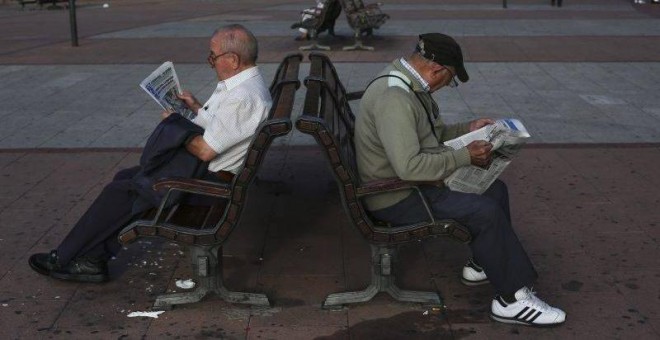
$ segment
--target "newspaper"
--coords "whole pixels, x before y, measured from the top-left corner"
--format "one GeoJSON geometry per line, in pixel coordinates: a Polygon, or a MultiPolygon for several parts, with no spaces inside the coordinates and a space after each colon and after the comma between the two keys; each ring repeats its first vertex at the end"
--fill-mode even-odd
{"type": "Polygon", "coordinates": [[[172,62],[167,61],[160,66],[148,76],[140,83],[140,87],[144,89],[163,109],[178,113],[191,121],[197,114],[187,107],[184,102],[177,98],[176,94],[181,92],[181,87],[172,62]]]}
{"type": "Polygon", "coordinates": [[[452,190],[461,192],[481,194],[493,183],[510,163],[511,159],[530,136],[527,130],[522,123],[517,119],[508,118],[497,120],[494,124],[490,124],[454,139],[445,142],[444,144],[454,149],[459,149],[464,147],[476,140],[482,140],[489,141],[493,146],[493,157],[492,161],[488,166],[484,168],[472,165],[459,168],[444,180],[445,184],[452,190]]]}

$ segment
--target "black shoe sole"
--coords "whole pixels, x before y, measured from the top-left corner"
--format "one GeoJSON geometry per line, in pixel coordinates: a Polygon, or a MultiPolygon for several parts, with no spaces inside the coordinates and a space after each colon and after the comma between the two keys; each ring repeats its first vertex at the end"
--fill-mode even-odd
{"type": "Polygon", "coordinates": [[[87,283],[100,283],[109,281],[109,274],[75,274],[59,272],[51,272],[50,277],[61,280],[67,281],[71,281],[87,283]]]}
{"type": "Polygon", "coordinates": [[[467,286],[477,286],[484,285],[490,283],[489,279],[485,279],[480,281],[470,281],[463,278],[461,280],[462,284],[463,284],[467,286]]]}
{"type": "Polygon", "coordinates": [[[541,324],[531,323],[514,319],[498,316],[491,313],[489,315],[492,320],[503,323],[510,324],[517,324],[522,325],[539,328],[549,328],[556,327],[562,325],[565,321],[565,320],[559,323],[547,324],[541,324]]]}

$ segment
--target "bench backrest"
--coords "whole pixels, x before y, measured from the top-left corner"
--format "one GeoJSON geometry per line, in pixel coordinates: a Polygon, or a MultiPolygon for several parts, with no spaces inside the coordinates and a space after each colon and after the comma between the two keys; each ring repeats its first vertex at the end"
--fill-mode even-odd
{"type": "Polygon", "coordinates": [[[322,54],[312,53],[308,56],[311,60],[310,75],[305,79],[306,91],[303,113],[296,121],[296,128],[300,131],[314,136],[317,142],[322,148],[330,164],[333,174],[339,185],[339,190],[342,197],[342,202],[352,221],[366,238],[372,240],[381,236],[387,239],[381,241],[389,242],[389,237],[381,235],[379,236],[370,220],[362,203],[355,193],[360,184],[355,159],[355,150],[353,141],[355,117],[348,102],[347,93],[339,78],[335,69],[328,57],[322,54]]]}
{"type": "Polygon", "coordinates": [[[365,7],[361,0],[356,1],[352,0],[340,0],[341,3],[344,10],[346,14],[350,14],[355,12],[365,7]]]}
{"type": "MultiPolygon", "coordinates": [[[[215,191],[221,197],[229,196],[228,199],[222,198],[214,199],[212,204],[208,205],[207,201],[201,206],[187,205],[183,208],[173,207],[177,210],[164,211],[163,204],[152,220],[138,220],[123,230],[119,235],[121,243],[128,243],[141,236],[158,236],[186,244],[205,245],[210,245],[222,243],[236,227],[246,203],[248,188],[253,181],[269,147],[274,138],[288,134],[291,130],[292,124],[290,119],[296,90],[301,86],[298,79],[299,67],[302,58],[302,54],[293,54],[286,57],[279,66],[270,87],[272,106],[267,119],[260,124],[249,146],[246,158],[241,169],[229,185],[224,187],[210,186],[210,189],[201,189],[197,191],[193,188],[187,188],[187,192],[204,192],[208,190],[215,191]]],[[[204,186],[203,182],[195,182],[195,185],[204,186]]]]}
{"type": "MultiPolygon", "coordinates": [[[[371,218],[360,198],[366,195],[396,190],[402,181],[398,179],[381,182],[375,186],[371,183],[365,185],[360,181],[356,165],[354,138],[355,117],[348,102],[357,96],[347,93],[338,76],[336,70],[327,56],[319,53],[311,53],[309,57],[311,61],[310,75],[305,78],[306,92],[303,113],[296,121],[296,127],[299,131],[312,135],[323,149],[338,185],[344,207],[354,225],[367,241],[376,244],[398,244],[429,237],[448,236],[461,242],[470,242],[470,234],[453,220],[435,220],[432,216],[426,221],[394,228],[383,225],[371,218]]],[[[407,188],[411,189],[414,184],[409,184],[407,188]]]]}
{"type": "Polygon", "coordinates": [[[300,86],[300,82],[298,78],[299,66],[302,59],[302,54],[293,54],[286,57],[279,66],[270,88],[273,105],[269,113],[269,118],[260,125],[250,145],[245,161],[241,170],[234,178],[232,185],[232,195],[229,205],[226,209],[225,215],[215,226],[213,235],[209,234],[209,238],[213,236],[216,242],[225,240],[238,223],[247,198],[248,187],[252,183],[270,145],[276,137],[287,135],[292,129],[291,115],[296,91],[300,86]]]}

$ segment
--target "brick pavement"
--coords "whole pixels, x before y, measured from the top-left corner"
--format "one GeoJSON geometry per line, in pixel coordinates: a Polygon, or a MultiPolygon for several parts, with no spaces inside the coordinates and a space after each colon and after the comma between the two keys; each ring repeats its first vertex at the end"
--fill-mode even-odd
{"type": "Polygon", "coordinates": [[[1,338],[67,338],[206,337],[286,339],[331,338],[494,338],[518,336],[522,338],[654,338],[659,334],[658,285],[658,198],[656,189],[660,184],[653,167],[660,154],[659,146],[628,146],[610,147],[582,146],[553,147],[541,146],[526,148],[504,176],[511,190],[514,224],[541,276],[535,288],[549,301],[565,308],[569,317],[565,326],[543,330],[490,323],[485,310],[492,293],[490,287],[467,288],[458,281],[463,260],[470,254],[466,247],[440,239],[403,247],[401,284],[411,288],[438,290],[444,297],[448,310],[423,316],[424,309],[416,305],[396,303],[381,295],[375,301],[334,312],[320,310],[320,303],[326,293],[364,287],[368,282],[368,246],[348,223],[338,199],[337,190],[317,148],[300,146],[279,147],[269,156],[251,193],[245,218],[225,248],[226,275],[229,288],[243,288],[267,293],[275,302],[271,309],[253,309],[227,304],[216,299],[168,311],[157,319],[125,317],[131,311],[147,310],[156,294],[173,288],[172,278],[186,278],[190,275],[183,249],[157,239],[145,239],[128,247],[111,264],[112,283],[96,285],[63,283],[38,276],[24,263],[31,252],[52,249],[116,170],[137,162],[138,150],[121,150],[0,152],[0,171],[3,188],[0,217],[3,228],[3,272],[0,282],[1,338]],[[299,213],[290,215],[292,206],[299,213]]]}
{"type": "MultiPolygon", "coordinates": [[[[0,262],[0,338],[228,338],[232,339],[491,338],[656,338],[660,335],[658,255],[658,180],[655,173],[660,157],[660,102],[657,98],[660,75],[659,5],[634,5],[622,0],[567,0],[559,10],[544,0],[512,0],[505,11],[498,0],[388,1],[385,8],[394,18],[368,42],[378,48],[375,53],[337,51],[350,40],[342,16],[337,31],[344,37],[323,39],[335,49],[329,54],[350,91],[360,89],[385,62],[409,51],[416,38],[409,31],[413,19],[450,30],[464,47],[472,80],[455,91],[436,94],[448,122],[505,111],[528,122],[535,138],[503,176],[510,186],[514,224],[541,276],[536,288],[545,299],[566,309],[569,318],[565,326],[544,331],[489,322],[486,309],[492,293],[489,287],[467,288],[458,282],[461,265],[469,253],[467,248],[441,239],[405,247],[401,255],[406,267],[400,279],[406,287],[441,291],[448,310],[424,316],[420,306],[395,303],[386,296],[334,313],[318,308],[326,293],[365,287],[368,281],[368,247],[348,224],[340,205],[337,190],[317,149],[305,137],[295,133],[274,148],[251,194],[248,213],[224,251],[229,288],[246,288],[267,293],[275,303],[271,309],[251,309],[212,300],[166,312],[158,319],[125,317],[129,311],[146,310],[158,293],[175,288],[172,279],[190,277],[183,249],[154,238],[130,246],[111,263],[112,282],[100,285],[67,284],[46,279],[33,273],[25,263],[29,254],[54,248],[116,170],[134,164],[158,113],[155,105],[136,88],[140,79],[163,60],[174,60],[185,85],[196,93],[208,94],[214,83],[203,62],[208,28],[228,20],[239,20],[260,33],[262,68],[268,79],[279,59],[299,46],[287,26],[310,1],[167,0],[79,1],[80,48],[70,48],[65,11],[19,10],[15,3],[0,5],[3,29],[0,33],[0,120],[0,242],[4,255],[0,262]]],[[[300,110],[301,88],[296,109],[300,110]]]]}

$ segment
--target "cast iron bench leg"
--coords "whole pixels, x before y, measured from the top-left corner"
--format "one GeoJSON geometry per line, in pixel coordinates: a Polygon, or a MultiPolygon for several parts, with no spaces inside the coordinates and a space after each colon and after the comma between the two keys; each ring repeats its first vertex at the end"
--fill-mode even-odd
{"type": "Polygon", "coordinates": [[[363,45],[361,37],[360,29],[356,29],[358,30],[355,30],[355,43],[352,45],[343,47],[344,52],[345,51],[350,50],[364,50],[373,51],[374,47],[363,45]]]}
{"type": "Polygon", "coordinates": [[[330,46],[324,45],[320,45],[317,40],[318,38],[316,32],[313,31],[315,30],[310,29],[309,31],[311,36],[312,44],[299,47],[299,50],[331,50],[330,46]]]}
{"type": "Polygon", "coordinates": [[[371,245],[372,257],[372,282],[367,288],[361,291],[338,293],[328,295],[323,304],[323,308],[331,308],[351,303],[365,302],[371,300],[378,292],[386,292],[397,301],[419,303],[427,305],[442,306],[442,302],[439,295],[434,292],[430,292],[403,290],[396,286],[395,279],[392,270],[392,265],[396,258],[396,248],[392,247],[371,245]]]}
{"type": "Polygon", "coordinates": [[[158,296],[154,304],[153,309],[169,309],[174,305],[184,304],[197,302],[213,292],[226,302],[247,304],[258,306],[270,306],[270,302],[265,294],[260,294],[229,291],[224,287],[222,273],[222,246],[191,246],[189,249],[192,264],[195,269],[195,279],[197,287],[194,291],[179,293],[175,293],[165,294],[158,296]]]}

